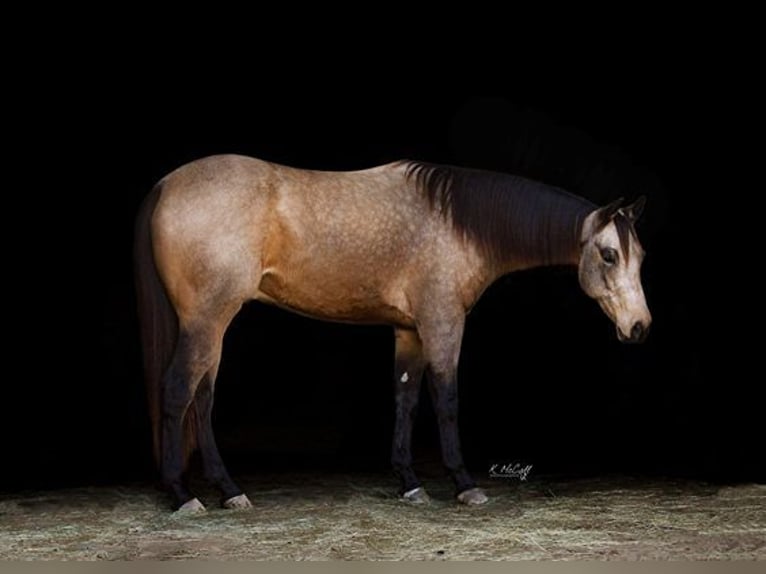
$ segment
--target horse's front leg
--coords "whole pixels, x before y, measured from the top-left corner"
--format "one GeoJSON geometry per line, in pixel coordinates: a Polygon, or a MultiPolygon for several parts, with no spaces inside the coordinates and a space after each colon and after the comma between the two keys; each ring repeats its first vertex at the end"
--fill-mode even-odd
{"type": "Polygon", "coordinates": [[[411,443],[422,379],[425,365],[420,338],[415,330],[395,329],[395,364],[394,373],[395,405],[395,421],[391,460],[394,470],[401,482],[400,494],[403,500],[414,503],[427,503],[429,498],[412,468],[411,443]]]}
{"type": "Polygon", "coordinates": [[[464,504],[472,505],[485,503],[488,499],[486,495],[477,485],[465,467],[461,450],[458,426],[458,401],[457,370],[465,316],[451,320],[441,319],[423,327],[421,331],[425,356],[428,363],[428,380],[430,392],[439,427],[443,462],[456,487],[458,501],[464,504]]]}

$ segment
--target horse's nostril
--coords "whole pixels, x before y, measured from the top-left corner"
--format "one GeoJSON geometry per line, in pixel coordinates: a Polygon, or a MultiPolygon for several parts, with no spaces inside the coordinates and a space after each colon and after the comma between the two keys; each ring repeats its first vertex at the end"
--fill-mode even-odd
{"type": "Polygon", "coordinates": [[[631,330],[631,341],[636,342],[640,341],[644,338],[645,331],[642,323],[639,321],[634,324],[631,330]]]}

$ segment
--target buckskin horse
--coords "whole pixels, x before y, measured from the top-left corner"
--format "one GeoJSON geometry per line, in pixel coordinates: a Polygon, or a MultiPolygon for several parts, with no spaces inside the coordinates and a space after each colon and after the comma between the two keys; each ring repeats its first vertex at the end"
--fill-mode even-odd
{"type": "Polygon", "coordinates": [[[253,299],[327,321],[393,325],[395,340],[395,419],[391,464],[401,482],[401,499],[414,503],[428,502],[428,496],[412,468],[411,439],[421,380],[425,372],[438,421],[443,462],[456,487],[456,499],[463,504],[482,504],[488,499],[464,467],[457,425],[458,396],[456,374],[466,314],[493,280],[510,272],[539,266],[576,265],[580,285],[614,323],[619,340],[638,343],[646,336],[651,320],[639,275],[644,253],[633,226],[644,206],[644,198],[622,208],[620,199],[602,208],[560,189],[511,175],[406,160],[350,173],[296,169],[243,156],[225,155],[204,158],[180,167],[159,182],[141,206],[136,223],[135,256],[138,303],[155,455],[164,486],[172,493],[176,509],[187,511],[205,510],[186,484],[188,456],[199,449],[205,477],[220,489],[224,508],[248,508],[252,503],[228,474],[216,445],[211,422],[215,382],[226,328],[244,303],[253,299]]]}

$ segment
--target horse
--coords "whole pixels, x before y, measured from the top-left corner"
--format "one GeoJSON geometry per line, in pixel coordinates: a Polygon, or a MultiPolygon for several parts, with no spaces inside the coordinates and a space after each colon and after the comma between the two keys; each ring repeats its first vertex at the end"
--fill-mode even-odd
{"type": "Polygon", "coordinates": [[[335,172],[298,169],[239,155],[219,155],[196,160],[173,171],[159,181],[140,206],[135,228],[134,259],[145,373],[155,457],[164,487],[171,493],[176,510],[190,512],[206,510],[187,487],[188,457],[199,450],[205,477],[221,491],[223,508],[250,508],[252,503],[229,475],[217,447],[211,422],[215,385],[225,330],[244,303],[255,300],[326,321],[392,325],[395,339],[394,375],[395,419],[391,463],[400,483],[400,499],[417,505],[430,499],[412,467],[411,440],[421,381],[426,377],[438,424],[443,463],[454,484],[457,502],[470,506],[489,500],[464,466],[458,431],[458,391],[456,375],[466,315],[489,285],[507,273],[539,266],[576,266],[580,285],[613,322],[620,342],[641,342],[652,324],[639,275],[644,253],[633,225],[644,208],[645,198],[623,207],[622,198],[601,207],[561,189],[512,175],[415,161],[400,161],[358,171],[335,172]]]}

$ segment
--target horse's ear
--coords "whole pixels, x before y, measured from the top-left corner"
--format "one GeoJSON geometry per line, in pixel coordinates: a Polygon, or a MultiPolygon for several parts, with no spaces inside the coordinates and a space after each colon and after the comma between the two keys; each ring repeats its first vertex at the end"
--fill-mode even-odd
{"type": "Polygon", "coordinates": [[[599,231],[609,223],[620,209],[623,198],[621,197],[607,205],[597,209],[590,213],[586,218],[583,224],[583,239],[591,236],[599,231]]]}
{"type": "Polygon", "coordinates": [[[628,206],[623,208],[623,212],[628,219],[633,223],[635,223],[642,213],[644,209],[646,202],[646,196],[642,195],[632,204],[628,206]]]}
{"type": "Polygon", "coordinates": [[[607,205],[598,209],[597,212],[598,216],[597,219],[597,228],[599,229],[604,227],[612,220],[619,210],[624,198],[620,197],[607,205]]]}

